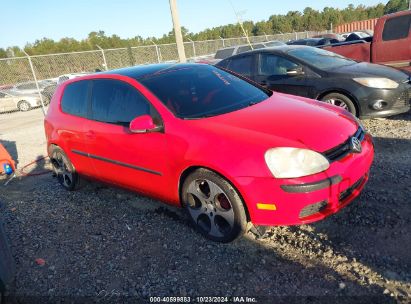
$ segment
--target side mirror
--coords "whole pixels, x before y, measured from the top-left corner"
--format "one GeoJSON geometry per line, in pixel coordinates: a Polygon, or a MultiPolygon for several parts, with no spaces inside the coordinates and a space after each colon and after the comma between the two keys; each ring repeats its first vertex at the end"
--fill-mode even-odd
{"type": "Polygon", "coordinates": [[[304,71],[303,71],[302,67],[296,67],[298,68],[287,69],[286,75],[287,74],[289,76],[295,76],[304,75],[304,71]]]}
{"type": "Polygon", "coordinates": [[[161,126],[156,126],[151,116],[149,115],[142,115],[133,119],[130,123],[129,128],[130,132],[135,133],[142,133],[157,132],[162,131],[163,127],[161,126]]]}

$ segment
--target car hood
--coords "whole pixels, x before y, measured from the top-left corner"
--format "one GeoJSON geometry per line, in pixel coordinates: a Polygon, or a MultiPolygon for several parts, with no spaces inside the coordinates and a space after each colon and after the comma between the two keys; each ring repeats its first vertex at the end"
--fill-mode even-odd
{"type": "Polygon", "coordinates": [[[323,152],[341,144],[356,132],[358,125],[349,113],[342,109],[313,100],[280,93],[274,93],[271,97],[264,101],[240,110],[218,116],[197,120],[197,123],[212,129],[227,136],[234,136],[239,140],[243,140],[255,144],[260,144],[267,148],[280,146],[306,148],[319,152],[323,152]]]}
{"type": "Polygon", "coordinates": [[[333,74],[344,74],[344,76],[353,77],[351,78],[358,77],[382,77],[391,79],[400,83],[409,81],[409,76],[403,72],[393,68],[381,65],[362,62],[351,65],[340,67],[332,71],[333,74]]]}

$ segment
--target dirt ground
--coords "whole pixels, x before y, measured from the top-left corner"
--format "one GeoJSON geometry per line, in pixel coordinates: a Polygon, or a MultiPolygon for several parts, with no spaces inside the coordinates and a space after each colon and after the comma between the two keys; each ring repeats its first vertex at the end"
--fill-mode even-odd
{"type": "MultiPolygon", "coordinates": [[[[387,119],[364,120],[364,124],[375,140],[376,155],[369,181],[361,195],[341,212],[315,224],[291,227],[274,227],[269,229],[264,238],[259,238],[251,233],[231,244],[218,244],[205,240],[191,228],[183,211],[143,196],[105,185],[89,182],[80,191],[68,192],[62,189],[50,173],[34,177],[20,177],[3,186],[5,179],[0,177],[0,213],[9,237],[16,266],[16,277],[9,290],[12,299],[18,298],[21,303],[73,300],[141,303],[151,296],[186,296],[193,302],[208,301],[195,297],[228,296],[256,297],[257,303],[331,303],[374,303],[411,302],[411,186],[411,112],[387,119]]],[[[0,116],[0,140],[18,161],[19,168],[46,153],[41,110],[0,116]]],[[[36,165],[26,168],[26,172],[43,172],[49,168],[48,162],[40,162],[36,165]]]]}

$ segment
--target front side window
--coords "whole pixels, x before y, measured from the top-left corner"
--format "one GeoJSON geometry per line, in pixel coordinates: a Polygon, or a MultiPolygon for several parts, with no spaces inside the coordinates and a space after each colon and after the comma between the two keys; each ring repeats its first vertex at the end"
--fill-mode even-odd
{"type": "Polygon", "coordinates": [[[299,65],[283,57],[272,54],[264,54],[263,52],[260,57],[259,75],[270,76],[276,76],[287,75],[287,71],[291,69],[295,69],[299,67],[299,65]]]}
{"type": "Polygon", "coordinates": [[[87,117],[88,101],[88,94],[90,81],[77,81],[79,82],[74,82],[66,86],[64,90],[63,96],[61,102],[62,111],[65,113],[70,114],[77,116],[83,117],[87,117]]]}
{"type": "Polygon", "coordinates": [[[252,60],[254,58],[250,55],[246,56],[244,56],[231,59],[228,65],[227,64],[227,69],[228,69],[237,73],[241,75],[248,76],[248,77],[252,75],[253,64],[252,60]]]}
{"type": "Polygon", "coordinates": [[[272,93],[262,89],[225,71],[209,65],[192,65],[194,66],[171,67],[158,72],[141,77],[136,79],[150,90],[172,112],[178,117],[183,118],[198,118],[219,115],[241,109],[262,101],[268,98],[272,93]]]}
{"type": "Polygon", "coordinates": [[[384,41],[387,41],[400,39],[407,38],[409,34],[410,30],[411,22],[411,15],[405,15],[403,16],[395,17],[387,20],[385,23],[383,32],[382,37],[384,41]]]}
{"type": "Polygon", "coordinates": [[[135,117],[146,114],[150,115],[150,105],[146,99],[139,93],[137,89],[130,85],[121,81],[109,79],[99,79],[97,80],[93,80],[93,85],[91,103],[92,114],[91,119],[103,122],[123,125],[127,126],[135,117]]]}

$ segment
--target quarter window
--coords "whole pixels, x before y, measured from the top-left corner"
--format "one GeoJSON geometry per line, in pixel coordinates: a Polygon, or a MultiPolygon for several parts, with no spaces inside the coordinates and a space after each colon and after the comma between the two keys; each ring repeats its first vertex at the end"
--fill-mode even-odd
{"type": "Polygon", "coordinates": [[[407,38],[409,34],[411,23],[411,15],[403,15],[405,16],[401,16],[389,19],[385,22],[384,28],[383,32],[382,37],[384,41],[388,41],[393,40],[407,38]]]}
{"type": "Polygon", "coordinates": [[[79,81],[70,84],[66,86],[62,99],[61,103],[62,111],[65,113],[71,114],[76,116],[85,117],[87,116],[88,101],[88,97],[89,81],[79,81]]]}
{"type": "Polygon", "coordinates": [[[252,61],[252,56],[242,56],[242,57],[231,59],[227,67],[228,69],[237,73],[244,76],[251,76],[252,74],[252,66],[253,68],[252,61]]]}
{"type": "Polygon", "coordinates": [[[105,79],[93,80],[93,89],[91,102],[92,112],[92,119],[103,122],[124,125],[128,125],[135,117],[146,114],[150,115],[150,106],[148,102],[135,88],[128,84],[117,80],[105,79]]]}

